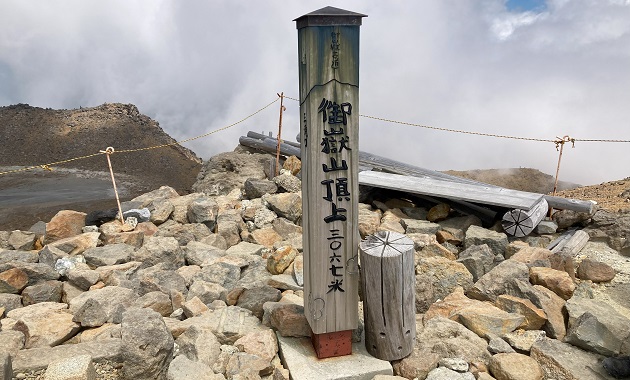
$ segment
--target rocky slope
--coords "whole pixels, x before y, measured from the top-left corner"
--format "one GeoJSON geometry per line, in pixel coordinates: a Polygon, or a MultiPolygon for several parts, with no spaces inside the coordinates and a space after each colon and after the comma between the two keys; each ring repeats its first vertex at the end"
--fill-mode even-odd
{"type": "MultiPolygon", "coordinates": [[[[162,130],[157,122],[142,114],[132,104],[104,104],[98,107],[69,110],[44,109],[21,104],[0,108],[0,139],[3,143],[0,152],[0,172],[23,166],[39,165],[96,153],[110,146],[119,151],[173,143],[173,139],[162,130]]],[[[101,155],[52,167],[53,172],[41,169],[0,176],[0,228],[24,228],[40,219],[49,220],[63,203],[63,199],[55,200],[48,199],[44,196],[59,194],[66,198],[65,207],[85,211],[112,206],[113,194],[106,158],[101,155]]],[[[112,163],[123,198],[128,199],[163,185],[171,186],[182,194],[189,192],[201,165],[201,160],[190,150],[177,144],[165,148],[129,153],[114,153],[111,157],[112,163]]]]}
{"type": "MultiPolygon", "coordinates": [[[[126,202],[124,206],[138,222],[105,221],[112,217],[62,210],[46,224],[38,224],[29,231],[0,231],[0,375],[11,367],[14,378],[54,378],[61,368],[82,368],[84,378],[93,372],[98,379],[289,379],[290,371],[280,359],[279,343],[311,334],[303,314],[300,180],[296,177],[299,161],[293,159],[283,174],[267,181],[265,171],[272,158],[267,155],[231,152],[214,157],[208,163],[192,194],[182,195],[165,186],[126,202]],[[218,179],[231,177],[223,186],[216,186],[218,179]]],[[[362,237],[382,230],[407,234],[415,243],[417,337],[412,355],[392,363],[393,373],[407,379],[509,379],[614,379],[629,369],[630,339],[630,300],[622,290],[630,284],[630,251],[624,256],[610,246],[623,248],[630,232],[626,214],[563,215],[564,226],[583,224],[593,240],[577,256],[560,260],[544,247],[563,231],[552,229],[523,239],[510,239],[503,233],[482,227],[479,219],[408,199],[379,198],[360,206],[359,227],[362,237]]],[[[362,323],[353,338],[360,340],[362,323]]]]}

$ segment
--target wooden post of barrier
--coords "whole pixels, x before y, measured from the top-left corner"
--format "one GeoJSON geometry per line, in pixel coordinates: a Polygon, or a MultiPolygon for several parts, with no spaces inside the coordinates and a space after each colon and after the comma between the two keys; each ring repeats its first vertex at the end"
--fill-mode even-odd
{"type": "Polygon", "coordinates": [[[360,245],[361,279],[363,286],[365,333],[365,342],[366,348],[370,354],[380,359],[389,361],[402,359],[412,352],[415,344],[416,329],[415,310],[415,287],[414,242],[403,234],[392,232],[381,231],[367,237],[360,245]]]}
{"type": "Polygon", "coordinates": [[[331,7],[327,7],[297,18],[298,39],[301,130],[302,183],[305,314],[312,330],[315,350],[319,358],[351,354],[351,330],[358,327],[358,193],[359,81],[359,29],[364,15],[331,7]]]}

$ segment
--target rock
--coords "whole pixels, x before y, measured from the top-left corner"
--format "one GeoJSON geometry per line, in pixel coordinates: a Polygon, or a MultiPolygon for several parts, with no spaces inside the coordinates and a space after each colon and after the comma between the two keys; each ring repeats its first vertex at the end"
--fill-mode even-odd
{"type": "Polygon", "coordinates": [[[509,243],[504,256],[506,258],[504,259],[509,259],[513,257],[516,253],[522,249],[530,247],[529,244],[523,241],[516,240],[509,243]]]}
{"type": "Polygon", "coordinates": [[[147,238],[143,246],[135,252],[132,257],[134,261],[138,261],[143,262],[143,267],[149,267],[161,263],[166,264],[168,268],[170,268],[174,270],[184,265],[185,265],[185,258],[177,240],[171,237],[166,237],[152,236],[147,238]]]}
{"type": "Polygon", "coordinates": [[[430,222],[425,220],[407,219],[401,219],[401,223],[405,231],[406,234],[415,233],[427,234],[431,235],[435,235],[441,228],[439,224],[430,222]]]}
{"type": "Polygon", "coordinates": [[[28,286],[22,290],[22,302],[24,306],[26,306],[42,302],[61,302],[62,294],[62,282],[54,280],[48,280],[50,281],[41,282],[35,285],[28,286]]]}
{"type": "Polygon", "coordinates": [[[488,244],[487,245],[495,255],[504,255],[508,244],[507,235],[503,233],[493,231],[482,228],[472,224],[466,231],[464,242],[465,249],[474,245],[488,244]]]}
{"type": "Polygon", "coordinates": [[[552,216],[552,220],[557,223],[559,229],[565,229],[572,226],[577,224],[584,225],[594,215],[590,213],[571,211],[573,210],[561,210],[556,212],[552,216]]]}
{"type": "Polygon", "coordinates": [[[499,295],[494,302],[497,307],[505,311],[522,315],[525,319],[520,328],[527,330],[538,330],[544,325],[547,319],[546,314],[543,310],[535,306],[529,299],[525,299],[509,295],[499,295]]]}
{"type": "Polygon", "coordinates": [[[627,330],[630,325],[630,320],[618,312],[612,307],[602,301],[579,298],[573,298],[568,300],[565,306],[568,314],[568,331],[565,341],[586,350],[608,356],[617,355],[622,353],[624,341],[630,339],[630,331],[627,330]]]}
{"type": "Polygon", "coordinates": [[[241,268],[239,266],[224,262],[218,262],[202,268],[199,272],[193,279],[193,285],[195,280],[201,280],[218,284],[229,290],[236,286],[241,276],[241,268]]]}
{"type": "Polygon", "coordinates": [[[541,285],[552,291],[565,300],[571,298],[576,287],[569,275],[566,272],[544,267],[530,267],[530,282],[535,285],[541,285]]]}
{"type": "Polygon", "coordinates": [[[439,299],[442,299],[452,292],[456,287],[460,286],[466,290],[473,286],[472,275],[468,271],[463,264],[441,257],[428,257],[424,258],[420,258],[416,267],[416,296],[415,300],[417,313],[422,313],[426,311],[432,303],[439,299]]]}
{"type": "Polygon", "coordinates": [[[187,299],[190,300],[196,297],[200,299],[203,303],[207,305],[220,298],[222,293],[227,291],[224,287],[219,284],[198,279],[194,280],[188,291],[187,299]]]}
{"type": "Polygon", "coordinates": [[[199,240],[199,242],[224,250],[228,249],[225,239],[220,235],[215,233],[211,233],[211,234],[199,240]]]}
{"type": "Polygon", "coordinates": [[[17,355],[13,358],[13,368],[15,372],[27,373],[27,372],[43,370],[53,361],[70,358],[85,354],[90,355],[95,363],[110,362],[117,363],[121,363],[120,343],[120,339],[109,339],[107,340],[73,344],[68,344],[52,347],[46,347],[20,350],[17,355]]]}
{"type": "Polygon", "coordinates": [[[277,192],[278,186],[273,182],[265,178],[261,179],[254,178],[250,178],[244,181],[244,188],[245,196],[249,199],[261,198],[265,194],[273,194],[277,192]]]}
{"type": "Polygon", "coordinates": [[[106,210],[100,210],[92,211],[85,216],[85,226],[95,226],[99,227],[105,223],[109,222],[116,219],[118,212],[118,208],[113,208],[106,210]]]}
{"type": "Polygon", "coordinates": [[[426,219],[431,222],[435,222],[447,219],[451,209],[449,205],[445,203],[441,203],[429,209],[426,219]]]}
{"type": "Polygon", "coordinates": [[[533,359],[526,355],[515,353],[500,353],[495,355],[490,359],[489,368],[493,376],[499,380],[542,380],[544,374],[538,363],[533,359]]]}
{"type": "Polygon", "coordinates": [[[469,363],[474,362],[488,362],[490,357],[485,340],[481,338],[458,323],[442,317],[435,317],[427,321],[424,326],[417,324],[417,334],[416,345],[413,351],[409,356],[394,364],[394,373],[400,376],[411,379],[416,378],[426,378],[429,372],[436,367],[441,358],[460,358],[469,363]]]}
{"type": "Polygon", "coordinates": [[[547,234],[555,234],[558,228],[558,224],[553,221],[546,220],[542,220],[535,228],[534,231],[535,233],[540,235],[547,234]]]}
{"type": "Polygon", "coordinates": [[[273,159],[270,155],[257,153],[249,154],[234,152],[226,152],[214,156],[204,163],[195,183],[192,187],[193,191],[202,192],[208,195],[225,195],[236,189],[241,189],[245,181],[250,178],[254,178],[261,179],[266,178],[265,170],[270,168],[273,159]]]}
{"type": "Polygon", "coordinates": [[[238,223],[231,221],[226,221],[217,223],[217,233],[222,236],[225,240],[228,248],[237,244],[241,241],[239,225],[238,223]]]}
{"type": "Polygon", "coordinates": [[[506,312],[489,304],[477,301],[469,306],[463,308],[457,311],[456,314],[463,325],[481,337],[489,339],[494,336],[500,336],[513,331],[523,323],[524,317],[519,314],[506,312]]]}
{"type": "Polygon", "coordinates": [[[476,378],[470,373],[460,373],[452,370],[445,367],[439,367],[430,371],[427,376],[425,380],[473,380],[476,378]]]}
{"type": "Polygon", "coordinates": [[[296,282],[298,286],[303,286],[304,284],[304,262],[303,264],[304,259],[303,255],[297,255],[293,262],[293,275],[296,282]]]}
{"type": "Polygon", "coordinates": [[[526,264],[531,267],[551,267],[550,258],[555,255],[549,250],[545,248],[535,247],[524,247],[510,257],[512,258],[510,259],[526,264]]]}
{"type": "Polygon", "coordinates": [[[267,259],[267,270],[272,274],[282,274],[289,266],[293,261],[297,255],[297,250],[290,246],[286,246],[278,249],[267,259]]]}
{"type": "Polygon", "coordinates": [[[271,361],[278,353],[278,344],[276,336],[272,329],[257,331],[244,336],[237,340],[234,344],[240,351],[255,355],[267,361],[271,361]]]}
{"type": "Polygon", "coordinates": [[[532,345],[538,341],[545,339],[546,335],[545,331],[537,330],[533,330],[527,331],[519,329],[513,332],[504,334],[503,338],[516,350],[522,353],[529,353],[531,349],[532,345]]]}
{"type": "Polygon", "coordinates": [[[96,371],[90,355],[82,355],[71,358],[67,358],[51,362],[48,366],[44,375],[44,380],[96,380],[96,371]]]}
{"type": "MultiPolygon", "coordinates": [[[[22,297],[18,294],[0,293],[0,307],[4,308],[6,314],[15,309],[22,307],[22,297]]],[[[0,313],[0,318],[4,317],[0,313]]]]}
{"type": "Polygon", "coordinates": [[[479,246],[472,245],[460,253],[457,261],[463,264],[473,276],[473,282],[478,281],[483,275],[487,273],[498,264],[495,260],[495,255],[486,244],[479,246]]]}
{"type": "Polygon", "coordinates": [[[286,192],[295,193],[301,193],[301,180],[295,176],[287,172],[285,173],[281,173],[280,175],[273,178],[273,182],[278,186],[278,188],[286,192]]]}
{"type": "Polygon", "coordinates": [[[513,281],[518,280],[529,282],[529,269],[525,264],[511,260],[505,260],[492,269],[492,270],[484,275],[467,291],[467,295],[472,298],[484,301],[495,301],[498,295],[509,293],[508,290],[512,285],[513,281]]]}
{"type": "Polygon", "coordinates": [[[137,223],[142,223],[150,221],[151,214],[149,209],[145,207],[146,208],[133,208],[126,211],[123,211],[123,218],[125,221],[129,218],[135,218],[137,223]]]}
{"type": "Polygon", "coordinates": [[[463,242],[465,238],[465,234],[469,227],[473,225],[481,227],[482,223],[480,219],[473,215],[466,216],[449,218],[445,220],[439,222],[442,229],[452,234],[455,239],[461,242],[463,242]]]}
{"type": "Polygon", "coordinates": [[[31,250],[35,248],[35,242],[37,238],[34,232],[16,230],[11,232],[8,239],[8,243],[11,248],[15,250],[31,250]]]}
{"type": "Polygon", "coordinates": [[[201,197],[193,200],[187,207],[187,218],[190,223],[203,223],[212,231],[215,227],[220,205],[214,199],[207,197],[201,197]]]}
{"type": "Polygon", "coordinates": [[[184,322],[193,320],[191,323],[198,319],[203,321],[204,324],[210,328],[221,344],[228,344],[232,345],[237,340],[243,336],[255,331],[266,329],[260,323],[259,319],[252,315],[250,311],[236,306],[229,306],[216,309],[205,313],[201,316],[188,319],[184,322]]]}
{"type": "MultiPolygon", "coordinates": [[[[453,261],[457,259],[454,253],[450,251],[442,245],[438,243],[432,242],[422,248],[420,252],[420,256],[424,256],[443,257],[453,261]]],[[[415,241],[414,244],[415,247],[415,241]]]]}
{"type": "Polygon", "coordinates": [[[577,275],[579,279],[585,280],[589,280],[596,283],[602,282],[606,282],[610,281],[615,277],[616,273],[615,269],[607,264],[598,261],[585,258],[580,263],[577,270],[577,275]]]}
{"type": "Polygon", "coordinates": [[[550,290],[544,287],[537,285],[533,285],[534,291],[531,295],[530,299],[536,306],[541,308],[545,313],[547,317],[547,320],[542,329],[546,332],[548,337],[559,339],[563,339],[566,334],[566,328],[564,320],[564,311],[565,301],[560,297],[550,290]]]}
{"type": "Polygon", "coordinates": [[[227,256],[245,256],[254,255],[261,256],[263,252],[267,250],[267,248],[261,245],[247,242],[241,242],[236,245],[229,247],[226,251],[227,256]]]}
{"type": "Polygon", "coordinates": [[[2,330],[0,333],[0,356],[2,352],[10,353],[14,357],[20,349],[24,348],[25,341],[25,337],[23,333],[19,331],[13,330],[2,330]]]}
{"type": "Polygon", "coordinates": [[[58,249],[70,255],[77,255],[81,254],[86,250],[90,248],[96,247],[99,242],[99,238],[101,234],[98,232],[89,232],[85,233],[81,233],[77,235],[62,239],[60,239],[48,244],[50,246],[58,249]]]}
{"type": "Polygon", "coordinates": [[[226,367],[226,373],[227,377],[236,380],[254,380],[261,379],[260,375],[270,375],[273,371],[273,366],[268,362],[254,355],[241,352],[237,352],[232,355],[231,356],[226,367]]]}
{"type": "Polygon", "coordinates": [[[194,241],[190,241],[183,250],[187,265],[197,265],[202,267],[211,264],[217,260],[217,259],[226,255],[226,251],[217,247],[200,242],[194,241]]]}
{"type": "Polygon", "coordinates": [[[300,235],[302,234],[302,227],[295,224],[284,218],[275,218],[272,222],[272,227],[283,239],[287,239],[297,234],[300,235]]]}
{"type": "Polygon", "coordinates": [[[0,351],[0,374],[2,378],[3,379],[8,380],[12,379],[13,372],[12,365],[12,360],[11,356],[8,352],[4,352],[0,351]]]}
{"type": "Polygon", "coordinates": [[[225,377],[221,374],[214,374],[211,367],[201,362],[189,360],[185,355],[177,355],[172,361],[169,366],[166,379],[169,380],[182,380],[186,379],[205,380],[225,380],[225,377]]]}
{"type": "Polygon", "coordinates": [[[126,263],[130,261],[135,249],[133,246],[126,244],[112,244],[106,246],[91,248],[83,252],[86,263],[92,267],[96,267],[126,263]]]}
{"type": "Polygon", "coordinates": [[[265,207],[259,207],[255,212],[253,218],[254,227],[259,228],[263,228],[268,226],[272,223],[277,219],[278,219],[278,215],[273,211],[265,207]]]}
{"type": "Polygon", "coordinates": [[[55,271],[62,276],[67,276],[70,271],[77,268],[81,270],[89,270],[89,267],[85,263],[85,261],[82,255],[77,255],[75,256],[66,256],[57,260],[54,266],[55,271]]]}
{"type": "Polygon", "coordinates": [[[616,358],[614,357],[605,358],[602,362],[602,365],[608,374],[617,379],[628,378],[630,377],[630,357],[628,356],[616,358]]]}
{"type": "Polygon", "coordinates": [[[67,275],[69,282],[81,289],[86,291],[90,289],[91,286],[97,283],[100,279],[100,274],[94,270],[76,269],[76,268],[69,271],[67,275]]]}
{"type": "Polygon", "coordinates": [[[389,210],[385,211],[381,220],[380,225],[377,229],[377,231],[390,231],[397,232],[403,234],[406,232],[401,224],[401,215],[393,211],[394,210],[389,210]]]}
{"type": "Polygon", "coordinates": [[[576,380],[602,378],[606,379],[606,373],[600,362],[602,357],[596,354],[586,352],[569,344],[553,339],[546,339],[535,342],[531,349],[530,357],[538,363],[542,370],[546,379],[563,379],[576,380]]]}
{"type": "Polygon", "coordinates": [[[488,349],[492,354],[505,353],[513,353],[515,352],[513,348],[504,340],[502,338],[498,337],[494,336],[496,337],[491,338],[488,343],[488,349]]]}
{"type": "Polygon", "coordinates": [[[170,297],[166,294],[160,291],[154,291],[145,294],[139,298],[134,302],[134,306],[141,308],[148,308],[153,310],[163,316],[170,316],[173,312],[173,306],[170,297]]]}
{"type": "Polygon", "coordinates": [[[379,209],[372,210],[370,206],[363,204],[359,204],[358,221],[358,226],[360,235],[363,240],[367,236],[374,234],[378,229],[382,217],[382,213],[379,209]]]}
{"type": "MultiPolygon", "coordinates": [[[[55,280],[59,279],[59,274],[51,267],[45,264],[37,263],[10,262],[5,264],[0,264],[0,274],[6,271],[13,269],[18,269],[26,274],[28,278],[28,285],[32,285],[42,281],[55,280]]],[[[2,281],[1,274],[0,276],[0,284],[2,281]]]]}
{"type": "Polygon", "coordinates": [[[218,359],[220,351],[220,343],[214,334],[208,329],[201,326],[192,325],[183,333],[177,338],[177,343],[180,349],[180,353],[185,356],[190,360],[200,362],[211,367],[218,359]]]}
{"type": "Polygon", "coordinates": [[[310,337],[312,332],[304,314],[304,306],[293,304],[284,304],[272,309],[270,317],[270,323],[273,328],[277,330],[280,335],[287,337],[310,337]]]}
{"type": "Polygon", "coordinates": [[[129,309],[122,316],[122,341],[121,352],[123,359],[122,372],[126,378],[141,379],[162,379],[166,377],[166,373],[173,356],[174,344],[173,338],[167,329],[160,315],[152,310],[146,309],[129,309]]]}
{"type": "Polygon", "coordinates": [[[251,233],[251,237],[250,241],[256,244],[262,245],[268,248],[272,248],[276,242],[282,241],[282,237],[275,231],[273,227],[270,226],[255,230],[251,233]]]}
{"type": "Polygon", "coordinates": [[[189,318],[199,315],[209,310],[209,308],[199,299],[200,298],[196,296],[182,304],[182,308],[185,315],[189,318]]]}
{"type": "Polygon", "coordinates": [[[150,221],[156,225],[160,225],[168,220],[172,214],[174,210],[174,205],[170,200],[166,199],[158,199],[153,201],[147,205],[150,211],[151,215],[150,221]]]}
{"type": "Polygon", "coordinates": [[[282,168],[288,170],[291,174],[295,176],[296,175],[300,172],[301,168],[301,161],[298,157],[294,156],[290,156],[289,155],[283,164],[282,168]]]}
{"type": "Polygon", "coordinates": [[[104,245],[122,244],[126,244],[132,246],[136,248],[140,248],[144,241],[145,233],[140,230],[134,230],[134,231],[114,233],[108,234],[102,234],[101,239],[104,245]]]}
{"type": "Polygon", "coordinates": [[[137,278],[139,283],[137,290],[140,295],[155,291],[159,291],[163,293],[171,295],[172,298],[175,293],[180,293],[184,298],[188,291],[186,284],[186,280],[175,271],[171,270],[161,270],[165,267],[157,264],[156,266],[148,268],[137,274],[137,278]]]}
{"type": "Polygon", "coordinates": [[[44,243],[48,244],[58,240],[68,238],[82,233],[82,229],[85,225],[86,213],[69,210],[61,210],[47,223],[44,243]]]}
{"type": "Polygon", "coordinates": [[[78,332],[80,326],[72,321],[73,317],[72,314],[66,312],[67,305],[49,302],[31,305],[9,312],[7,316],[17,321],[12,329],[19,331],[25,336],[24,348],[47,347],[52,347],[61,344],[70,338],[78,332]]]}
{"type": "Polygon", "coordinates": [[[436,237],[437,241],[441,244],[449,243],[456,246],[460,246],[461,245],[463,241],[461,241],[463,240],[458,238],[450,232],[445,230],[440,230],[436,232],[436,237]]]}
{"type": "Polygon", "coordinates": [[[438,367],[445,367],[454,371],[462,373],[463,372],[467,372],[469,369],[469,363],[464,360],[460,358],[442,358],[438,363],[438,367]]]}
{"type": "Polygon", "coordinates": [[[74,315],[73,321],[80,323],[82,326],[97,327],[107,323],[120,323],[122,319],[122,313],[134,303],[137,297],[133,290],[115,286],[107,286],[101,289],[93,290],[84,293],[71,300],[70,305],[70,310],[74,315]]]}
{"type": "Polygon", "coordinates": [[[294,193],[282,193],[278,194],[269,194],[262,197],[263,201],[268,203],[268,207],[279,216],[287,219],[294,223],[299,224],[302,216],[302,199],[300,194],[294,193]]]}
{"type": "Polygon", "coordinates": [[[266,302],[278,302],[281,298],[281,293],[278,289],[268,286],[259,287],[250,289],[245,289],[240,295],[236,304],[238,306],[252,311],[253,315],[260,319],[263,317],[263,304],[266,302]]]}
{"type": "Polygon", "coordinates": [[[0,272],[0,293],[18,294],[28,285],[29,281],[27,274],[23,271],[17,268],[14,268],[0,272]]]}
{"type": "Polygon", "coordinates": [[[8,250],[3,250],[5,251],[0,251],[0,264],[8,263],[14,261],[18,261],[30,263],[34,263],[38,262],[39,257],[38,256],[38,252],[34,251],[9,250],[8,250]]]}
{"type": "Polygon", "coordinates": [[[156,200],[176,198],[180,196],[179,195],[176,190],[171,187],[167,186],[162,186],[157,189],[141,195],[132,199],[131,201],[139,204],[139,207],[145,207],[156,200]]]}

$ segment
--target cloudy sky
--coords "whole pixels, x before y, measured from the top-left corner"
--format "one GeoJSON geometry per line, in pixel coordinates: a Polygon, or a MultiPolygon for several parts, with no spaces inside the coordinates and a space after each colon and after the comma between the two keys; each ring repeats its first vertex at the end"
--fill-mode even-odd
{"type": "MultiPolygon", "coordinates": [[[[361,28],[361,114],[450,129],[548,139],[566,135],[579,139],[630,139],[630,0],[527,0],[319,1],[151,0],[69,1],[0,0],[0,106],[24,102],[37,107],[72,108],[96,106],[106,102],[132,103],[155,120],[174,138],[183,139],[231,124],[274,100],[280,91],[295,98],[298,94],[296,17],[329,5],[369,15],[361,28]]],[[[554,175],[558,155],[552,143],[520,141],[447,133],[361,118],[360,122],[360,149],[434,170],[532,167],[554,175]]],[[[565,148],[560,179],[587,184],[630,177],[630,143],[577,142],[574,149],[565,148]]],[[[279,105],[275,105],[241,125],[187,145],[203,158],[235,148],[238,137],[249,131],[276,131],[279,105]]],[[[298,103],[287,99],[282,136],[293,139],[298,131],[298,103]]]]}

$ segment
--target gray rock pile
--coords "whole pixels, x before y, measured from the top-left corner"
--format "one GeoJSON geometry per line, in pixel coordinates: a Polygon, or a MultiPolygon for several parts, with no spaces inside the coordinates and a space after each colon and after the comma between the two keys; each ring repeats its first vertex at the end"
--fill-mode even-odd
{"type": "MultiPolygon", "coordinates": [[[[132,210],[124,224],[107,213],[86,219],[95,224],[85,226],[86,214],[64,209],[47,223],[38,223],[29,231],[4,231],[0,233],[0,379],[260,379],[273,380],[290,379],[290,368],[283,367],[276,334],[292,337],[310,336],[310,329],[303,314],[303,271],[300,180],[292,157],[291,168],[272,180],[267,180],[270,156],[240,152],[222,154],[207,162],[191,194],[181,196],[171,187],[162,187],[124,203],[124,210],[132,210]]],[[[619,249],[623,234],[616,230],[591,228],[601,241],[589,248],[594,255],[574,258],[575,268],[558,267],[545,247],[558,233],[513,240],[492,228],[484,228],[477,217],[454,214],[441,204],[434,211],[403,200],[393,199],[359,204],[359,229],[362,237],[384,229],[407,234],[415,243],[417,333],[416,346],[411,355],[393,363],[395,377],[378,375],[374,378],[516,380],[621,378],[630,350],[630,309],[601,295],[606,286],[630,283],[630,261],[607,245],[609,235],[619,249]],[[599,247],[605,247],[615,262],[601,262],[599,247]]]]}

